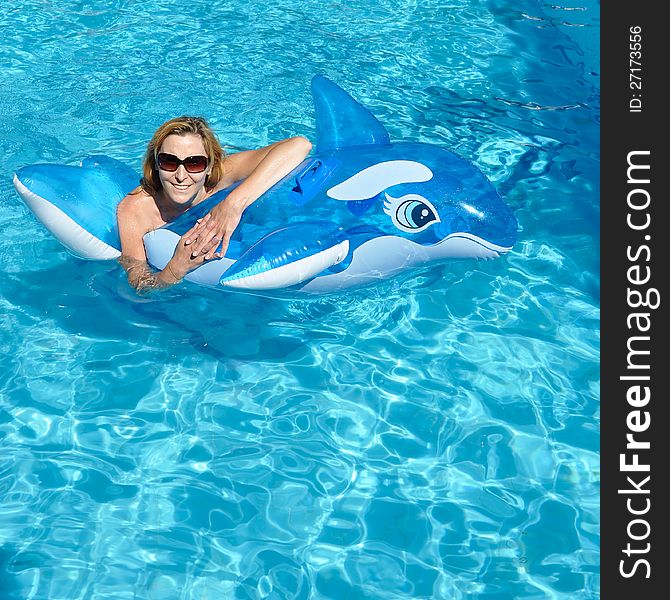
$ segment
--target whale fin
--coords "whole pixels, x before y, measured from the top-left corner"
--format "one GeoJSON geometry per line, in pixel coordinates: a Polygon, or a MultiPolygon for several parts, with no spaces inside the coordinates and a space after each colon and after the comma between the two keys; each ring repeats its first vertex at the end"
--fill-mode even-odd
{"type": "Polygon", "coordinates": [[[274,231],[264,237],[251,247],[221,276],[219,283],[227,287],[246,289],[266,290],[287,287],[301,283],[344,259],[347,255],[349,246],[343,229],[334,223],[327,221],[308,221],[295,223],[274,231]]]}
{"type": "Polygon", "coordinates": [[[324,76],[317,75],[312,79],[311,86],[316,113],[317,143],[316,153],[321,153],[353,146],[368,145],[390,145],[390,138],[385,128],[370,111],[353,99],[348,93],[324,76]]]}

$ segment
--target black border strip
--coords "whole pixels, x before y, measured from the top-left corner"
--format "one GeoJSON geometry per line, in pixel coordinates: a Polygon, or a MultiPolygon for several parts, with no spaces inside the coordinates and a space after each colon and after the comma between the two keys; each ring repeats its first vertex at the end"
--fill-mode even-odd
{"type": "Polygon", "coordinates": [[[666,366],[665,331],[660,322],[666,296],[670,256],[665,247],[670,237],[665,231],[668,196],[665,178],[670,171],[667,148],[670,138],[661,132],[669,127],[667,95],[663,93],[670,80],[670,69],[666,66],[670,31],[660,13],[661,4],[641,1],[626,3],[607,3],[601,10],[601,454],[601,598],[645,598],[659,598],[667,596],[666,538],[666,512],[670,510],[665,466],[670,462],[670,452],[664,439],[670,435],[670,427],[665,418],[667,398],[665,382],[670,365],[666,366]],[[621,455],[628,467],[621,465],[621,455]]]}

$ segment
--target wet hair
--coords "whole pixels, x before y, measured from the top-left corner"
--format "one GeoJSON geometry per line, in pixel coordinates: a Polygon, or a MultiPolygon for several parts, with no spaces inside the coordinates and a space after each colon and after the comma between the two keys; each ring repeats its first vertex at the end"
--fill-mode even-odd
{"type": "Polygon", "coordinates": [[[162,188],[156,161],[157,154],[166,138],[171,135],[182,135],[191,134],[200,135],[211,166],[211,171],[205,181],[205,189],[208,191],[214,188],[223,176],[223,162],[225,154],[215,134],[204,118],[200,117],[181,116],[167,121],[158,128],[149,142],[143,163],[143,177],[140,184],[142,189],[154,197],[162,188]]]}

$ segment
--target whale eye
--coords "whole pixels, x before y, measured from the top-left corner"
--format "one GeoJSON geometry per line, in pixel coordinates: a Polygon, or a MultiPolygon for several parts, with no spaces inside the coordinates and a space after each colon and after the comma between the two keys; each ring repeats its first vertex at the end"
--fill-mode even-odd
{"type": "Polygon", "coordinates": [[[401,230],[410,233],[417,233],[422,231],[431,225],[440,221],[437,210],[428,200],[417,194],[411,194],[398,198],[394,198],[385,193],[386,199],[384,206],[384,212],[390,216],[395,226],[401,230]]]}

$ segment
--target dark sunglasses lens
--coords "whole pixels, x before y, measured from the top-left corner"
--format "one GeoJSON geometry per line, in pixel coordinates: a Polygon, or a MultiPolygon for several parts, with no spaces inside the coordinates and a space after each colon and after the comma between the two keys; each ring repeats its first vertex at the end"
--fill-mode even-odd
{"type": "Polygon", "coordinates": [[[208,161],[207,157],[203,156],[193,156],[185,159],[183,163],[188,173],[199,173],[204,171],[207,167],[208,161]]]}
{"type": "Polygon", "coordinates": [[[178,169],[180,162],[178,158],[174,156],[169,154],[159,153],[157,159],[158,165],[160,169],[170,172],[174,172],[178,169]]]}

